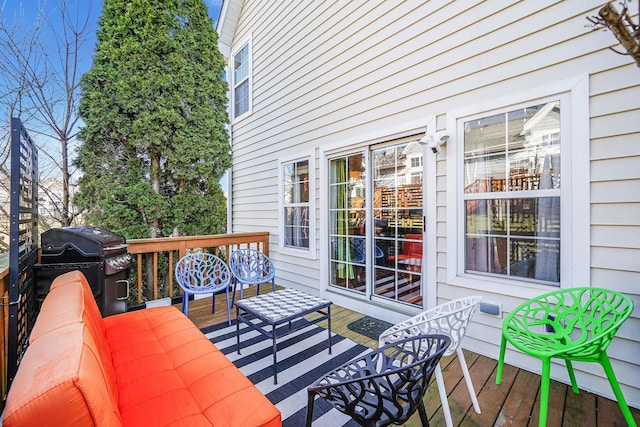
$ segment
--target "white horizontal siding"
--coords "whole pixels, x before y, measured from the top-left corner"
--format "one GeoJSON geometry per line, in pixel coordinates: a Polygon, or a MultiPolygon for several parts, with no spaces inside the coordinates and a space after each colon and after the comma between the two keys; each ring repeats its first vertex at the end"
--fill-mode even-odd
{"type": "MultiPolygon", "coordinates": [[[[591,236],[591,285],[610,287],[630,294],[639,305],[640,248],[640,73],[630,59],[607,49],[617,44],[611,32],[588,30],[585,17],[595,15],[603,3],[599,0],[515,2],[479,1],[370,2],[364,1],[327,1],[283,2],[245,1],[233,41],[240,44],[251,34],[253,53],[253,114],[233,124],[233,231],[268,230],[271,234],[270,251],[278,269],[277,283],[319,292],[326,286],[320,280],[326,259],[321,251],[323,239],[320,233],[326,202],[319,199],[323,182],[320,156],[316,158],[316,200],[317,260],[300,257],[279,252],[278,169],[280,159],[336,146],[366,147],[367,141],[417,129],[429,117],[487,100],[504,99],[508,105],[511,94],[569,77],[589,74],[589,105],[591,236]]],[[[457,254],[447,253],[448,225],[456,213],[448,205],[447,170],[444,151],[436,164],[436,193],[427,197],[435,202],[435,236],[435,259],[427,262],[435,267],[437,303],[476,293],[502,306],[505,314],[526,299],[542,292],[540,286],[510,287],[499,281],[485,283],[481,288],[448,284],[448,261],[457,254]]],[[[640,390],[633,380],[640,370],[637,359],[628,355],[640,353],[638,309],[611,346],[612,360],[630,405],[640,406],[640,390]]],[[[468,348],[497,358],[502,318],[478,314],[468,332],[468,348]]],[[[611,397],[610,387],[599,370],[583,364],[577,368],[579,385],[611,397]]],[[[508,361],[540,372],[536,361],[510,350],[508,361]]],[[[553,376],[567,380],[563,365],[554,365],[553,376]]],[[[393,320],[399,315],[376,308],[375,313],[393,320]]],[[[353,302],[353,307],[362,309],[362,303],[353,302]]]]}
{"type": "Polygon", "coordinates": [[[637,134],[633,133],[631,134],[617,135],[610,137],[595,139],[591,139],[591,159],[594,161],[606,159],[623,158],[630,156],[636,158],[640,157],[640,144],[638,144],[637,134]]]}

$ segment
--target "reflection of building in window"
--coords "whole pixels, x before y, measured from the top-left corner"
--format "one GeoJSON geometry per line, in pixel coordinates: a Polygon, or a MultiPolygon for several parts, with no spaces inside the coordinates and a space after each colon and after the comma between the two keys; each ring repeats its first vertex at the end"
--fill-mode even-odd
{"type": "Polygon", "coordinates": [[[283,165],[283,177],[284,241],[285,246],[305,248],[309,248],[309,160],[293,162],[283,165]]]}
{"type": "Polygon", "coordinates": [[[390,227],[396,227],[408,229],[422,230],[423,226],[422,207],[422,181],[421,177],[414,183],[401,185],[397,188],[390,187],[382,187],[374,189],[374,207],[380,215],[376,219],[384,219],[390,227]]]}
{"type": "Polygon", "coordinates": [[[247,112],[250,106],[250,82],[249,45],[247,42],[239,52],[234,55],[233,66],[233,79],[234,89],[233,94],[234,110],[234,117],[238,117],[247,112]]]}
{"type": "Polygon", "coordinates": [[[560,281],[560,102],[556,101],[465,122],[464,127],[464,196],[466,222],[465,233],[465,270],[469,272],[489,273],[556,283],[560,281]]]}

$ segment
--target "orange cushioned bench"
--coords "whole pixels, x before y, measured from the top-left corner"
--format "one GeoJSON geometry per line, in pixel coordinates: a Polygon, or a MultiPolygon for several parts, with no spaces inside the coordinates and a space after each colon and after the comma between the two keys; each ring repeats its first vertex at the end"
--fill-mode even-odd
{"type": "Polygon", "coordinates": [[[102,318],[85,277],[79,272],[70,272],[60,276],[54,280],[30,336],[30,341],[8,394],[3,421],[3,426],[147,426],[151,425],[174,426],[281,426],[281,414],[266,398],[180,311],[173,307],[158,307],[102,318]]]}

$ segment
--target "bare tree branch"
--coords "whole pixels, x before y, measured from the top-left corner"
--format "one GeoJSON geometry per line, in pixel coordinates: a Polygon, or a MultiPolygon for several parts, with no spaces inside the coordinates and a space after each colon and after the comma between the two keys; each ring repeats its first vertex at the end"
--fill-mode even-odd
{"type": "MultiPolygon", "coordinates": [[[[626,52],[622,52],[612,48],[610,49],[618,54],[629,55],[634,59],[640,68],[640,25],[634,22],[629,13],[626,3],[621,2],[622,11],[618,12],[612,2],[607,2],[599,11],[597,16],[587,17],[587,20],[593,24],[594,29],[607,28],[612,32],[621,45],[625,48],[626,52]]],[[[638,13],[640,17],[640,0],[638,6],[638,13]]]]}
{"type": "MultiPolygon", "coordinates": [[[[41,157],[41,184],[42,216],[48,229],[55,224],[65,226],[71,224],[78,215],[71,205],[71,189],[73,176],[76,171],[72,166],[71,157],[75,151],[78,120],[78,107],[81,74],[80,61],[87,50],[86,45],[94,31],[91,15],[91,0],[59,0],[52,6],[42,5],[32,25],[25,25],[24,10],[20,8],[10,22],[5,15],[7,0],[0,4],[0,110],[8,117],[19,116],[38,144],[41,157]]],[[[8,123],[0,138],[7,142],[0,154],[0,167],[3,176],[8,176],[8,143],[10,136],[8,123]]]]}

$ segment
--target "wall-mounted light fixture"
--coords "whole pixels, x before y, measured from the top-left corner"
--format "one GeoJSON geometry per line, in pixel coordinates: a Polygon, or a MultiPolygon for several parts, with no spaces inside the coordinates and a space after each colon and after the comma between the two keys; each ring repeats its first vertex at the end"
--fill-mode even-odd
{"type": "Polygon", "coordinates": [[[430,134],[427,129],[423,138],[419,142],[424,145],[430,148],[434,154],[440,153],[441,149],[441,146],[445,144],[449,140],[450,136],[446,131],[439,131],[434,134],[430,134]]]}

